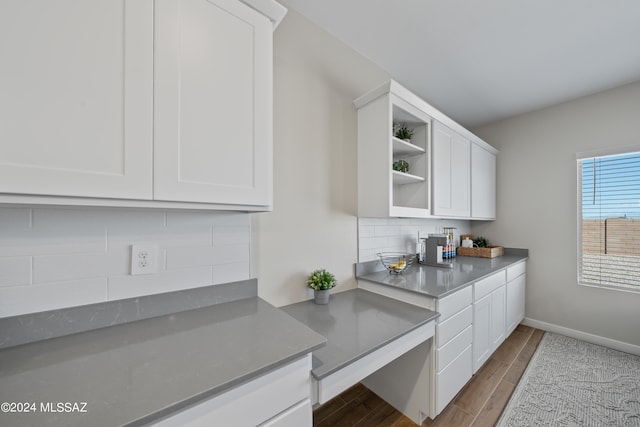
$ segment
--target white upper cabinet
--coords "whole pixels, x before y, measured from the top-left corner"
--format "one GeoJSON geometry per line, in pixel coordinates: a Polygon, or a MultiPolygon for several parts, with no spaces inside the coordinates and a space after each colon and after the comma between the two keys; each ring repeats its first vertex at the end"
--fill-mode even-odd
{"type": "Polygon", "coordinates": [[[358,111],[358,215],[362,217],[430,217],[472,219],[495,219],[496,181],[496,150],[447,116],[394,81],[390,81],[356,99],[354,103],[358,111]],[[406,125],[414,134],[408,142],[394,136],[393,123],[406,125]],[[408,171],[394,171],[394,163],[404,160],[408,165],[408,171]]]}
{"type": "Polygon", "coordinates": [[[425,111],[427,104],[397,83],[390,82],[356,99],[354,103],[358,109],[358,215],[362,217],[430,217],[430,181],[431,177],[430,164],[432,119],[425,111]],[[394,136],[394,124],[406,127],[412,134],[411,138],[401,139],[394,136]],[[394,169],[396,162],[405,162],[405,167],[398,167],[394,169]]]}
{"type": "Polygon", "coordinates": [[[45,1],[3,0],[0,4],[0,55],[2,59],[2,78],[0,84],[0,192],[40,195],[152,199],[153,21],[153,0],[89,0],[45,1]]]}
{"type": "Polygon", "coordinates": [[[473,143],[471,145],[471,215],[472,219],[483,219],[492,220],[496,218],[496,153],[473,143]]]}
{"type": "Polygon", "coordinates": [[[155,143],[154,198],[158,200],[270,206],[272,191],[272,25],[269,19],[246,5],[235,0],[156,0],[155,97],[155,143]]]}
{"type": "Polygon", "coordinates": [[[470,149],[471,145],[470,140],[437,121],[434,125],[433,150],[433,193],[434,197],[433,212],[435,216],[469,218],[471,213],[470,206],[470,149]]]}
{"type": "Polygon", "coordinates": [[[77,0],[3,0],[0,4],[0,52],[4,60],[0,88],[0,202],[44,203],[115,206],[142,206],[270,210],[272,201],[272,30],[287,10],[272,0],[77,0]]]}

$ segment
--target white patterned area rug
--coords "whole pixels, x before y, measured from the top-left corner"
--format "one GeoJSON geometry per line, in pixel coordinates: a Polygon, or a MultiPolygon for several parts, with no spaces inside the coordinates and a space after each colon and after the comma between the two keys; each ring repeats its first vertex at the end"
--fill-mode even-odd
{"type": "Polygon", "coordinates": [[[500,427],[559,426],[579,426],[600,427],[605,426],[628,427],[640,427],[640,357],[599,346],[564,336],[546,332],[496,426],[500,427]]]}

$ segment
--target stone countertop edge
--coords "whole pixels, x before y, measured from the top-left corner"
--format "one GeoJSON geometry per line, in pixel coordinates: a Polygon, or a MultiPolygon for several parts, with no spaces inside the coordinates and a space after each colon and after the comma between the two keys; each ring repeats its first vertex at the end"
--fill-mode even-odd
{"type": "Polygon", "coordinates": [[[137,426],[144,425],[215,396],[318,349],[326,344],[325,338],[260,298],[256,296],[228,302],[34,342],[0,350],[0,401],[31,402],[88,402],[88,414],[52,414],[48,413],[18,414],[0,414],[0,424],[17,426],[109,426],[114,425],[137,426]]]}
{"type": "Polygon", "coordinates": [[[0,349],[63,336],[140,320],[257,296],[257,278],[233,282],[123,299],[33,313],[29,313],[10,317],[0,318],[0,349]]]}
{"type": "Polygon", "coordinates": [[[448,269],[417,264],[398,275],[390,275],[378,260],[368,261],[355,264],[356,279],[363,280],[396,288],[433,298],[443,298],[497,272],[520,262],[525,261],[529,258],[528,249],[506,248],[503,256],[492,258],[457,256],[453,261],[453,269],[448,269]]]}
{"type": "Polygon", "coordinates": [[[305,301],[281,307],[282,310],[326,338],[328,344],[313,353],[314,363],[312,374],[314,378],[321,380],[382,347],[439,317],[440,313],[403,302],[361,289],[353,289],[331,295],[329,305],[317,305],[310,301],[305,301]]]}

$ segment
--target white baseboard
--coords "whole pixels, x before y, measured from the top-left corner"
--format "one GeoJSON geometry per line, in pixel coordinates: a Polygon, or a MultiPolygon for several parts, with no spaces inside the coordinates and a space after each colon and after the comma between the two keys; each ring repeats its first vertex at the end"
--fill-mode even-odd
{"type": "Polygon", "coordinates": [[[624,352],[640,356],[640,346],[615,340],[595,335],[572,329],[556,325],[529,318],[525,318],[522,322],[522,324],[549,332],[556,333],[613,349],[624,352]]]}

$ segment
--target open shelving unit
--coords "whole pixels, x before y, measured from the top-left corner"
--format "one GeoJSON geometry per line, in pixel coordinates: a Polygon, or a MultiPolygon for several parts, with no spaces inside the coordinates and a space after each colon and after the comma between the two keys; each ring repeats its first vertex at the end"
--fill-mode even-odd
{"type": "Polygon", "coordinates": [[[431,133],[432,119],[421,107],[420,100],[404,88],[392,85],[387,87],[385,91],[377,90],[364,95],[354,101],[358,110],[358,215],[364,217],[431,217],[431,190],[430,173],[431,133]],[[399,139],[393,135],[394,123],[404,124],[414,132],[410,141],[399,139]],[[393,170],[393,163],[399,160],[405,160],[409,165],[409,169],[406,173],[393,170]]]}

